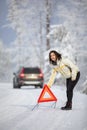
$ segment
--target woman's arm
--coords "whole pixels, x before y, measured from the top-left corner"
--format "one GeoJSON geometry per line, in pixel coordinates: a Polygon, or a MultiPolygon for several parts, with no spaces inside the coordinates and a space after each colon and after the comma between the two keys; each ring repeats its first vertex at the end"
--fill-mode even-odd
{"type": "Polygon", "coordinates": [[[50,87],[51,87],[54,82],[57,72],[56,72],[53,68],[52,73],[49,80],[47,84],[49,88],[50,87]]]}

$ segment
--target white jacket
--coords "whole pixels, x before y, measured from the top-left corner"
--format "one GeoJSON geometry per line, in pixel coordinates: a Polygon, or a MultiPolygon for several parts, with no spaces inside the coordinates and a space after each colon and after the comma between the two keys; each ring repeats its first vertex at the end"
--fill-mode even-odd
{"type": "Polygon", "coordinates": [[[53,69],[52,68],[52,73],[49,80],[47,84],[50,88],[54,82],[57,72],[61,73],[63,77],[67,78],[66,79],[71,77],[72,80],[75,80],[78,72],[79,72],[79,71],[78,67],[74,64],[68,59],[66,58],[62,58],[62,59],[57,61],[57,65],[51,65],[53,69]]]}

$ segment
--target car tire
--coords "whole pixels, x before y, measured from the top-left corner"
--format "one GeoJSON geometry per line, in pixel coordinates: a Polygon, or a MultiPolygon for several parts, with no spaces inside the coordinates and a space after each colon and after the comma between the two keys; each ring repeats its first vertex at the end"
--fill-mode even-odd
{"type": "Polygon", "coordinates": [[[22,86],[18,85],[13,84],[13,88],[22,88],[20,87],[22,86]]]}
{"type": "Polygon", "coordinates": [[[40,85],[40,88],[43,88],[43,85],[40,85]]]}
{"type": "Polygon", "coordinates": [[[16,81],[15,83],[15,77],[13,80],[13,88],[21,88],[21,84],[20,86],[16,81]]]}
{"type": "Polygon", "coordinates": [[[35,85],[35,89],[36,88],[39,86],[35,85]]]}

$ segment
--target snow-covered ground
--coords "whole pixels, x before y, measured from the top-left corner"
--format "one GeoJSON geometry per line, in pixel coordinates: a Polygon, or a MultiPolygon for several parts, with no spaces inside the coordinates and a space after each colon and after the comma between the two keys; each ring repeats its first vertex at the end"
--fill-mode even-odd
{"type": "Polygon", "coordinates": [[[38,88],[36,89],[33,87],[23,87],[20,89],[14,89],[12,88],[12,84],[8,84],[2,83],[4,84],[0,84],[0,130],[87,130],[87,96],[78,92],[76,92],[74,93],[73,104],[73,109],[69,111],[64,111],[60,110],[60,107],[64,105],[66,100],[66,95],[65,90],[63,87],[57,86],[53,86],[51,89],[52,91],[58,99],[55,109],[50,107],[51,106],[53,102],[47,103],[42,103],[38,105],[40,106],[32,111],[33,110],[31,110],[37,102],[37,100],[40,94],[42,89],[38,88]]]}

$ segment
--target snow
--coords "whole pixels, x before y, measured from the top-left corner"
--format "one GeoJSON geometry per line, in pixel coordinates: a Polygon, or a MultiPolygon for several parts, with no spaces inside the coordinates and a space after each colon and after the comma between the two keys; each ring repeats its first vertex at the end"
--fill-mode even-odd
{"type": "Polygon", "coordinates": [[[78,92],[75,90],[74,89],[73,105],[73,109],[69,111],[64,111],[60,110],[60,107],[64,105],[66,100],[66,97],[65,88],[60,86],[52,86],[51,91],[52,89],[52,91],[58,99],[57,103],[56,104],[56,108],[51,108],[51,104],[52,106],[53,102],[44,103],[40,103],[39,106],[32,111],[32,108],[37,104],[37,100],[42,90],[43,89],[38,88],[36,89],[32,86],[23,87],[20,89],[13,89],[11,83],[0,83],[0,130],[42,130],[87,130],[87,96],[78,92]]]}

